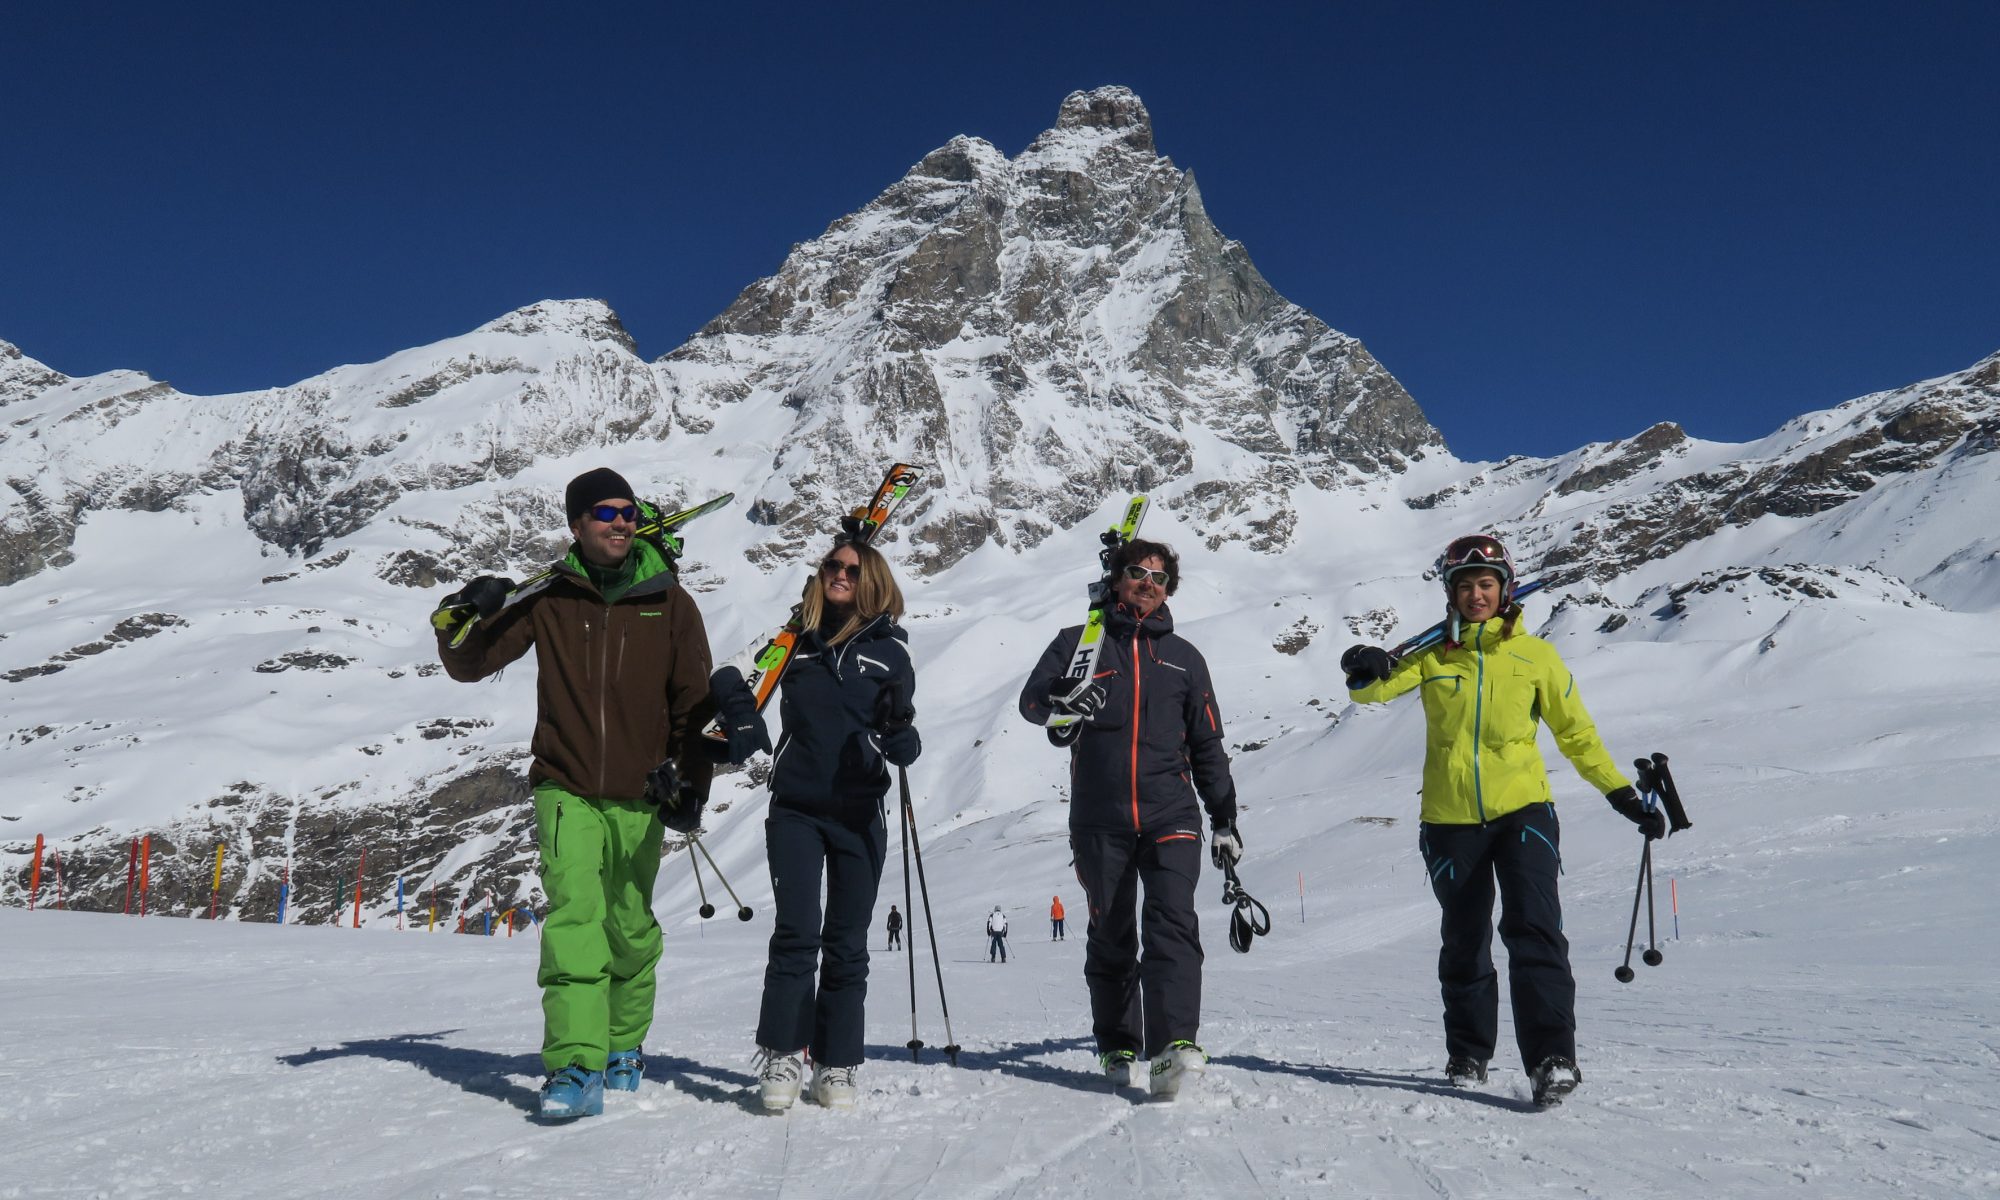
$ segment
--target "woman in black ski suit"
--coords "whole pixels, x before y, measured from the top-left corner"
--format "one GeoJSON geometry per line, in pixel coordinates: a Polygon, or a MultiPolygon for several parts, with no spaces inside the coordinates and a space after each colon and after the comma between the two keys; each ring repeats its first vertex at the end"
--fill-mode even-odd
{"type": "MultiPolygon", "coordinates": [[[[757,1032],[761,1100],[767,1111],[784,1112],[799,1097],[804,1070],[800,1052],[809,1050],[814,1067],[811,1097],[825,1108],[852,1107],[855,1070],[863,1060],[864,1005],[869,958],[866,943],[886,853],[885,802],[893,766],[907,766],[921,752],[918,734],[910,722],[914,675],[903,630],[896,624],[905,606],[886,559],[869,545],[838,541],[806,588],[801,611],[802,634],[778,690],[781,732],[772,760],[770,814],[765,823],[775,911],[757,1032]],[[825,912],[820,907],[822,873],[826,882],[825,912]]],[[[747,757],[746,741],[770,749],[768,735],[739,671],[724,667],[710,685],[735,747],[731,757],[747,757]]]]}

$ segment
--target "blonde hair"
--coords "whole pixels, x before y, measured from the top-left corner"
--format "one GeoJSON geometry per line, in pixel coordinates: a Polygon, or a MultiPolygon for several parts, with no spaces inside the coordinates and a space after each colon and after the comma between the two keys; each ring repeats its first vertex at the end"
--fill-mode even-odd
{"type": "MultiPolygon", "coordinates": [[[[892,621],[900,620],[904,613],[904,599],[886,558],[866,543],[839,541],[828,551],[827,558],[844,545],[857,553],[860,572],[855,588],[855,604],[846,621],[827,640],[829,644],[838,644],[853,636],[879,616],[886,613],[892,621]]],[[[818,629],[830,610],[825,597],[822,569],[817,566],[806,585],[801,603],[801,623],[805,629],[818,629]]]]}

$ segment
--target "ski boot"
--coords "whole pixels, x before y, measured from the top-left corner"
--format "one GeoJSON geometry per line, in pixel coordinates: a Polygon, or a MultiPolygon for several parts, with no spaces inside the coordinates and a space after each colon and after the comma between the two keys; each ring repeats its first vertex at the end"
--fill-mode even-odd
{"type": "Polygon", "coordinates": [[[1149,1087],[1151,1098],[1156,1101],[1171,1102],[1175,1100],[1183,1087],[1203,1072],[1208,1061],[1205,1052],[1192,1041],[1181,1039],[1170,1043],[1158,1058],[1151,1060],[1149,1087]]]}
{"type": "Polygon", "coordinates": [[[604,1081],[605,1088],[610,1091],[633,1092],[637,1091],[644,1072],[644,1065],[641,1049],[636,1047],[629,1050],[612,1051],[608,1057],[604,1081]]]}
{"type": "Polygon", "coordinates": [[[545,1082],[539,1096],[539,1114],[543,1119],[562,1120],[603,1113],[604,1072],[588,1070],[579,1065],[573,1064],[551,1074],[545,1082]]]}
{"type": "Polygon", "coordinates": [[[1136,1082],[1135,1077],[1137,1068],[1136,1055],[1131,1049],[1101,1052],[1098,1056],[1100,1068],[1113,1090],[1131,1085],[1136,1082]]]}
{"type": "Polygon", "coordinates": [[[1582,1082],[1581,1071],[1573,1059],[1559,1055],[1545,1058],[1530,1074],[1534,1104],[1539,1108],[1549,1108],[1561,1105],[1566,1096],[1582,1082]]]}
{"type": "Polygon", "coordinates": [[[787,1111],[799,1097],[804,1071],[803,1061],[799,1053],[785,1054],[759,1046],[758,1055],[758,1069],[760,1100],[765,1111],[776,1113],[787,1111]]]}
{"type": "Polygon", "coordinates": [[[1447,1083],[1454,1087],[1466,1087],[1487,1082],[1487,1063],[1466,1056],[1451,1056],[1445,1069],[1447,1083]]]}
{"type": "Polygon", "coordinates": [[[856,1103],[855,1067],[834,1067],[816,1063],[811,1090],[814,1101],[823,1108],[845,1110],[852,1109],[856,1103]]]}

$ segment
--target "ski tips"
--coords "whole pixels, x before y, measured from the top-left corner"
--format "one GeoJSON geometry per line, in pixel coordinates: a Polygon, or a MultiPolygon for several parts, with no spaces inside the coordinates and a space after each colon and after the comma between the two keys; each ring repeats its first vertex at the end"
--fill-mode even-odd
{"type": "Polygon", "coordinates": [[[840,540],[852,544],[870,544],[895,508],[922,475],[921,469],[911,464],[897,462],[889,470],[870,501],[857,507],[840,520],[840,540]]]}

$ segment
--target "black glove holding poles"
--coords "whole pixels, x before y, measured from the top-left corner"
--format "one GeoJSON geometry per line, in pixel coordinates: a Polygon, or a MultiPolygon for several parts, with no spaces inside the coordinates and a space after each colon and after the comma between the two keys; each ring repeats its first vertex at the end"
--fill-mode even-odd
{"type": "Polygon", "coordinates": [[[1387,651],[1377,646],[1365,645],[1356,645],[1349,648],[1340,659],[1340,667],[1346,675],[1346,686],[1351,691],[1388,679],[1396,664],[1387,651]]]}
{"type": "Polygon", "coordinates": [[[669,760],[658,765],[648,774],[644,799],[659,808],[664,827],[682,834],[692,834],[699,828],[705,798],[683,782],[673,761],[669,760]]]}
{"type": "Polygon", "coordinates": [[[899,681],[893,681],[879,691],[872,725],[877,746],[886,762],[898,767],[906,767],[913,763],[921,753],[921,740],[914,726],[914,709],[899,681]]]}
{"type": "Polygon", "coordinates": [[[1663,807],[1657,806],[1648,810],[1635,787],[1627,785],[1606,795],[1606,800],[1618,813],[1634,823],[1649,841],[1666,837],[1670,830],[1668,815],[1663,807]]]}

